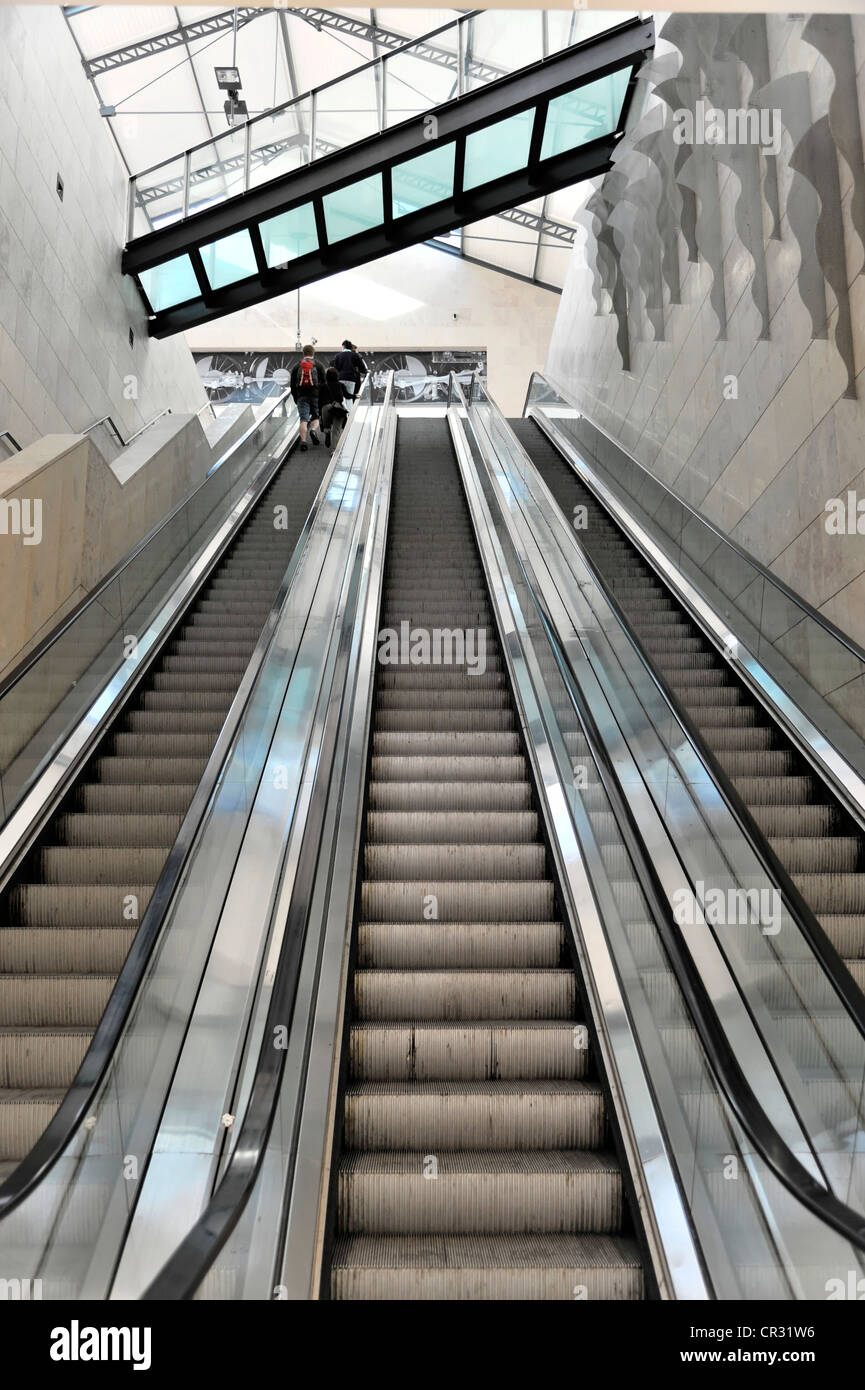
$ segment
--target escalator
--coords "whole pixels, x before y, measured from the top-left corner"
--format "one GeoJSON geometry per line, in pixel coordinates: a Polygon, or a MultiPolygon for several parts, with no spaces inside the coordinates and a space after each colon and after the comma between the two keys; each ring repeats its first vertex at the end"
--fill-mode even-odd
{"type": "Polygon", "coordinates": [[[587,523],[578,533],[581,544],[608,587],[652,665],[665,682],[730,781],[753,819],[860,989],[865,987],[865,838],[855,822],[713,645],[591,492],[576,475],[532,419],[510,420],[510,426],[568,519],[579,505],[586,507],[587,523]]]}
{"type": "Polygon", "coordinates": [[[324,1294],[336,1299],[639,1298],[645,1293],[643,1271],[592,1049],[584,1045],[581,1005],[509,682],[491,618],[486,585],[446,421],[400,419],[398,428],[380,629],[408,636],[394,665],[379,654],[350,1014],[346,1086],[340,1100],[342,1137],[332,1202],[334,1229],[324,1294]],[[479,633],[472,663],[452,664],[411,656],[412,631],[479,633]]]}
{"type": "Polygon", "coordinates": [[[50,1121],[75,1077],[176,837],[272,605],[328,461],[324,450],[286,458],[215,569],[173,630],[143,680],[104,735],[5,890],[0,911],[0,1182],[29,1152],[50,1121]],[[284,508],[277,527],[274,508],[284,508]]]}
{"type": "MultiPolygon", "coordinates": [[[[260,1035],[227,1158],[194,1222],[166,1260],[123,1291],[150,1300],[221,1297],[356,1300],[813,1297],[840,1260],[857,1269],[865,1245],[859,1213],[815,1174],[844,1160],[812,1102],[841,1094],[834,1066],[815,1052],[804,1003],[779,1003],[798,1071],[775,1067],[764,1010],[759,1028],[708,932],[679,934],[670,908],[687,877],[668,845],[591,666],[569,642],[569,609],[554,606],[567,580],[542,536],[534,551],[495,503],[495,476],[485,461],[483,429],[468,439],[454,411],[445,420],[386,417],[360,509],[352,572],[365,577],[333,632],[334,681],[321,695],[324,716],[306,820],[299,830],[291,895],[285,897],[283,948],[259,1010],[260,1035]],[[730,1184],[720,1162],[742,1157],[742,1182],[730,1184]],[[284,1048],[270,1041],[291,1019],[284,1048]]],[[[691,645],[673,673],[681,688],[714,691],[719,682],[687,681],[691,645]]]]}

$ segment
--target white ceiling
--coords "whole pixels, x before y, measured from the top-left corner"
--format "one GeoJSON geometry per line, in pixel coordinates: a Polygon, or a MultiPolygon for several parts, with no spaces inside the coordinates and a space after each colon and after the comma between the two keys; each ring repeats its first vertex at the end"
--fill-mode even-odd
{"type": "MultiPolygon", "coordinates": [[[[97,101],[117,111],[108,121],[130,173],[138,173],[227,128],[223,93],[217,89],[213,70],[216,65],[238,65],[250,116],[264,111],[373,59],[379,50],[368,38],[318,28],[289,9],[267,8],[238,28],[236,39],[231,29],[156,52],[92,77],[97,101]]],[[[560,240],[502,217],[491,217],[444,238],[453,248],[492,267],[559,289],[563,285],[571,248],[560,240]]],[[[227,8],[123,5],[66,8],[67,20],[84,59],[90,60],[130,44],[151,40],[179,25],[226,13],[227,8]]],[[[460,10],[390,9],[380,10],[341,10],[337,12],[412,38],[455,20],[460,10]]],[[[514,43],[514,12],[489,11],[479,23],[484,60],[510,67],[526,60],[514,43]]],[[[547,18],[556,44],[568,41],[562,26],[579,26],[579,36],[618,21],[619,14],[590,15],[551,10],[547,18]]],[[[571,225],[582,194],[572,187],[525,206],[529,211],[571,225]]],[[[431,63],[412,60],[410,79],[427,98],[444,99],[440,92],[452,82],[451,73],[431,63]]],[[[539,11],[532,22],[542,23],[539,11]]]]}

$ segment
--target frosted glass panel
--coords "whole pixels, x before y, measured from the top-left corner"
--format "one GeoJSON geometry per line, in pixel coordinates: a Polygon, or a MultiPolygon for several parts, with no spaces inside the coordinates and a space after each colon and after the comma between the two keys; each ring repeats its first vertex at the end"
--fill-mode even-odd
{"type": "Polygon", "coordinates": [[[382,180],[380,174],[376,174],[339,190],[325,195],[323,201],[328,241],[332,242],[352,236],[381,224],[384,220],[382,180]]]}
{"type": "Polygon", "coordinates": [[[504,119],[466,137],[464,188],[473,188],[524,168],[527,164],[534,116],[534,109],[504,119]]]}
{"type": "Polygon", "coordinates": [[[259,228],[267,264],[273,267],[280,266],[288,261],[309,254],[318,248],[318,237],[312,203],[307,203],[261,222],[259,228]]]}
{"type": "Polygon", "coordinates": [[[540,158],[546,159],[611,133],[617,129],[631,72],[629,67],[584,85],[549,102],[540,158]]]}
{"type": "Polygon", "coordinates": [[[200,296],[201,291],[190,258],[186,253],[158,266],[141,272],[139,277],[143,288],[154,311],[158,312],[200,296]]]}
{"type": "Polygon", "coordinates": [[[425,153],[395,166],[392,171],[393,216],[399,217],[442,201],[452,196],[454,180],[455,144],[450,143],[433,149],[425,153]]]}
{"type": "Polygon", "coordinates": [[[244,229],[200,248],[202,259],[209,284],[214,289],[219,289],[256,274],[257,268],[253,247],[248,231],[244,229]]]}

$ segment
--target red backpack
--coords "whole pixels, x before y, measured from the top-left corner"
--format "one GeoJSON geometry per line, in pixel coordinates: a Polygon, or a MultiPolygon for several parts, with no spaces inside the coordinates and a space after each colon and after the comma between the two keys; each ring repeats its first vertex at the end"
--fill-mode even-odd
{"type": "Polygon", "coordinates": [[[302,388],[309,388],[315,385],[313,376],[314,360],[311,358],[302,358],[300,365],[300,377],[299,386],[302,388]]]}

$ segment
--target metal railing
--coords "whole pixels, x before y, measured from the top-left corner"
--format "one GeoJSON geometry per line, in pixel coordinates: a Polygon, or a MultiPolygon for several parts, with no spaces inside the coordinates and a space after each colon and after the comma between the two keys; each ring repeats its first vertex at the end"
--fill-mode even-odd
{"type": "Polygon", "coordinates": [[[0,431],[0,441],[7,441],[11,446],[13,452],[21,452],[22,447],[14,436],[8,430],[0,431]]]}
{"type": "Polygon", "coordinates": [[[172,407],[166,407],[157,413],[129,437],[125,439],[120,429],[110,414],[102,417],[81,431],[81,435],[90,435],[99,428],[103,426],[109,430],[122,450],[129,447],[133,442],[144,434],[156,423],[167,415],[172,413],[172,407]]]}

